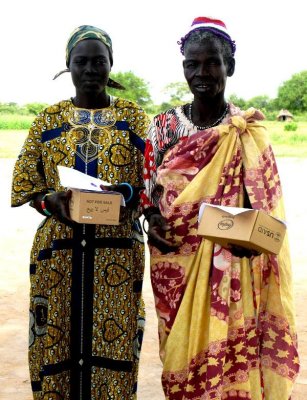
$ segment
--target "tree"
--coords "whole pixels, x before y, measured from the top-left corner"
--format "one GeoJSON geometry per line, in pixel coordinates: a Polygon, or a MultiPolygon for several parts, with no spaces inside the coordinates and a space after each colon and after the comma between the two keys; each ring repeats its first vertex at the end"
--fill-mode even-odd
{"type": "Polygon", "coordinates": [[[246,102],[247,108],[252,107],[256,108],[264,112],[267,111],[272,111],[276,110],[276,106],[275,101],[269,98],[269,96],[265,95],[259,95],[250,99],[246,102]]]}
{"type": "Polygon", "coordinates": [[[30,114],[37,115],[44,109],[48,106],[48,105],[44,103],[29,103],[25,105],[25,107],[30,114]]]}
{"type": "Polygon", "coordinates": [[[284,82],[278,89],[278,95],[277,99],[279,107],[290,110],[293,112],[302,112],[307,111],[307,70],[294,74],[289,80],[284,82]]]}
{"type": "Polygon", "coordinates": [[[114,96],[123,97],[127,99],[135,102],[145,109],[147,111],[152,105],[152,101],[149,90],[148,84],[141,78],[136,76],[133,72],[129,71],[130,72],[124,72],[112,73],[111,78],[123,85],[127,89],[123,91],[116,89],[108,88],[108,92],[114,96]]]}
{"type": "Polygon", "coordinates": [[[169,97],[169,101],[164,104],[168,104],[172,107],[175,107],[182,104],[186,103],[187,101],[191,101],[192,95],[188,86],[186,82],[175,82],[168,84],[164,89],[164,93],[168,95],[169,97]]]}
{"type": "Polygon", "coordinates": [[[247,108],[246,103],[246,101],[242,98],[239,97],[235,94],[231,94],[228,98],[229,102],[242,109],[243,110],[247,108]]]}
{"type": "Polygon", "coordinates": [[[0,113],[5,114],[16,114],[21,111],[19,110],[21,109],[19,105],[17,103],[13,102],[8,102],[10,103],[0,103],[0,113]]]}

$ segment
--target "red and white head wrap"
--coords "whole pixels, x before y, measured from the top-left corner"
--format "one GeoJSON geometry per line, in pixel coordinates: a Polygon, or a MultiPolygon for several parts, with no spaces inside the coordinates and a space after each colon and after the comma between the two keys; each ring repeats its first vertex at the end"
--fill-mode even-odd
{"type": "Polygon", "coordinates": [[[204,30],[209,31],[216,35],[221,37],[229,43],[231,47],[232,51],[232,55],[234,56],[236,49],[235,41],[232,40],[229,34],[226,26],[224,22],[220,20],[207,17],[198,17],[193,20],[191,27],[188,32],[178,43],[180,46],[180,50],[183,55],[184,45],[186,41],[192,32],[199,30],[204,30]]]}

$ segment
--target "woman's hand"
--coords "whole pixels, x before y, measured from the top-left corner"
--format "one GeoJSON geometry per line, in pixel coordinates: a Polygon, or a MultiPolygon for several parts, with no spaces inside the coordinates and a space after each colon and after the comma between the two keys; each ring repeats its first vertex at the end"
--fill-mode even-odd
{"type": "Polygon", "coordinates": [[[151,214],[148,221],[149,225],[147,235],[148,233],[148,243],[154,246],[158,249],[164,254],[175,251],[179,246],[175,245],[171,242],[165,239],[165,234],[170,228],[165,219],[162,215],[157,213],[158,214],[151,214]]]}
{"type": "Polygon", "coordinates": [[[261,253],[255,250],[249,249],[242,247],[243,246],[229,244],[226,248],[235,256],[240,258],[247,257],[245,258],[250,258],[254,256],[258,256],[262,254],[261,253]]]}
{"type": "Polygon", "coordinates": [[[128,195],[128,191],[130,195],[130,192],[128,187],[124,185],[119,184],[117,185],[110,185],[106,186],[104,185],[100,185],[101,190],[106,191],[112,191],[121,193],[124,197],[128,195]]]}
{"type": "Polygon", "coordinates": [[[57,216],[60,221],[66,223],[67,221],[71,222],[72,221],[70,217],[69,206],[69,202],[71,198],[72,193],[69,189],[68,191],[48,193],[44,198],[45,205],[48,211],[53,215],[57,216]]]}
{"type": "MultiPolygon", "coordinates": [[[[109,191],[121,193],[123,195],[124,199],[129,198],[131,191],[128,189],[130,188],[125,186],[127,185],[122,185],[118,184],[120,185],[110,185],[106,186],[102,185],[99,187],[104,191],[109,191]]],[[[127,207],[121,205],[120,208],[120,212],[119,221],[122,225],[123,224],[127,215],[127,207]]]]}
{"type": "Polygon", "coordinates": [[[115,185],[111,185],[107,186],[101,185],[100,188],[105,191],[112,191],[117,192],[122,194],[126,203],[130,203],[133,198],[135,193],[133,188],[130,184],[126,183],[120,183],[122,184],[115,185]]]}

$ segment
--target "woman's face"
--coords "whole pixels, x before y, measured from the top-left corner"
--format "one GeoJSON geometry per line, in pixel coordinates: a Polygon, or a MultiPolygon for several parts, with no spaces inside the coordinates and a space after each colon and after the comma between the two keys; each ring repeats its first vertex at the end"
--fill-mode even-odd
{"type": "Polygon", "coordinates": [[[104,91],[108,81],[111,68],[110,58],[108,48],[101,41],[93,39],[87,39],[89,40],[84,40],[78,43],[71,53],[70,58],[69,66],[73,83],[76,89],[77,95],[99,94],[104,91]]]}
{"type": "Polygon", "coordinates": [[[227,77],[232,75],[234,71],[234,60],[231,60],[231,65],[226,63],[223,56],[220,43],[208,40],[204,43],[193,43],[187,44],[184,52],[185,58],[183,62],[184,75],[192,93],[196,97],[200,99],[205,98],[213,98],[221,95],[223,98],[225,89],[227,77]]]}

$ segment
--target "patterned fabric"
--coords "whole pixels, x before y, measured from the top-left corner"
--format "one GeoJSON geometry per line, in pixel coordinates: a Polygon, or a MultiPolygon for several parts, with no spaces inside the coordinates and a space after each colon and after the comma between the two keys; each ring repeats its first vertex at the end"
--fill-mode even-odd
{"type": "MultiPolygon", "coordinates": [[[[142,232],[138,219],[139,211],[137,206],[126,210],[123,224],[118,226],[73,224],[66,225],[53,216],[46,218],[39,227],[35,236],[31,254],[30,271],[31,286],[30,307],[29,364],[34,400],[61,399],[69,400],[110,399],[136,399],[138,361],[141,347],[145,317],[141,294],[144,264],[144,246],[142,232]]],[[[60,185],[57,165],[75,168],[82,172],[112,183],[128,182],[135,187],[143,187],[142,171],[144,140],[149,121],[145,113],[134,103],[121,99],[115,99],[109,108],[98,110],[83,110],[74,107],[71,101],[64,101],[48,108],[34,121],[14,169],[12,193],[12,206],[19,206],[29,201],[35,193],[51,190],[60,191],[65,189],[60,185]]]]}
{"type": "Polygon", "coordinates": [[[145,167],[147,205],[155,205],[157,198],[161,212],[171,227],[167,239],[180,244],[178,251],[163,255],[156,247],[150,246],[151,277],[159,323],[160,354],[163,365],[162,381],[166,399],[171,400],[207,400],[270,399],[288,400],[299,369],[294,318],[290,262],[287,237],[279,255],[263,255],[249,259],[232,256],[229,251],[197,235],[199,206],[203,202],[228,206],[243,206],[243,182],[253,208],[261,209],[273,216],[284,218],[282,191],[275,161],[265,130],[259,121],[263,118],[261,113],[253,109],[243,112],[231,105],[230,112],[221,125],[197,132],[193,125],[188,124],[180,108],[174,109],[156,117],[151,125],[146,154],[150,157],[145,167]],[[154,168],[155,161],[164,153],[163,161],[158,168],[154,168]],[[177,143],[166,151],[170,138],[177,143]],[[160,185],[159,197],[154,195],[160,185]]]}
{"type": "MultiPolygon", "coordinates": [[[[71,34],[68,40],[66,48],[66,66],[69,67],[69,61],[71,52],[76,45],[80,42],[84,40],[91,39],[95,39],[100,41],[107,46],[112,56],[112,42],[110,36],[104,31],[99,28],[93,26],[87,25],[82,25],[75,29],[71,34]]],[[[112,59],[111,62],[112,65],[112,59]]]]}

